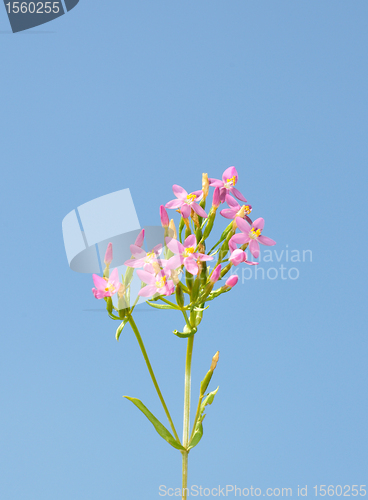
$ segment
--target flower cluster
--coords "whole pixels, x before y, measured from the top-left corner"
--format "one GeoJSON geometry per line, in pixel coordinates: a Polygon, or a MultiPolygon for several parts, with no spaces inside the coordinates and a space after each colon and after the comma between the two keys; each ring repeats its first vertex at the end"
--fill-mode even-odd
{"type": "Polygon", "coordinates": [[[247,247],[254,258],[260,255],[260,245],[274,245],[275,241],[263,235],[264,218],[250,219],[252,207],[237,188],[238,174],[235,167],[229,167],[224,172],[221,180],[208,177],[206,173],[202,176],[202,189],[189,193],[181,186],[173,185],[173,192],[176,198],[159,207],[161,223],[165,233],[164,241],[147,252],[142,248],[144,241],[144,230],[142,230],[134,244],[130,246],[131,258],[125,262],[127,270],[120,283],[117,268],[110,273],[109,268],[112,261],[112,245],[109,244],[104,260],[106,267],[102,276],[93,275],[95,286],[93,293],[96,298],[106,300],[109,314],[113,319],[121,319],[131,314],[137,301],[131,307],[129,290],[134,270],[141,281],[142,285],[138,295],[142,297],[152,298],[146,302],[156,308],[168,308],[181,310],[186,322],[183,333],[174,330],[177,335],[187,337],[193,334],[201,320],[206,303],[229,291],[237,282],[237,276],[233,275],[228,278],[223,286],[214,291],[214,285],[228,274],[231,268],[240,264],[255,265],[259,263],[248,260],[247,247]],[[206,242],[212,232],[218,207],[225,202],[228,207],[219,211],[222,218],[231,220],[211,250],[206,252],[206,242]],[[170,220],[166,209],[175,209],[181,216],[177,232],[173,219],[170,220]],[[214,188],[211,207],[208,214],[205,209],[210,187],[214,188]],[[112,305],[111,296],[118,294],[120,304],[117,308],[112,305]],[[164,297],[175,296],[176,303],[164,297]]]}

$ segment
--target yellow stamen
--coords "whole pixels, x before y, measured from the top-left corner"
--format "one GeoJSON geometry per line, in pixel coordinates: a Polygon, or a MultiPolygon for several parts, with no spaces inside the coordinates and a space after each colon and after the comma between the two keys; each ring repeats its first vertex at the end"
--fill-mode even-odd
{"type": "Polygon", "coordinates": [[[196,198],[196,195],[192,194],[188,194],[190,195],[187,195],[187,204],[191,204],[196,198]]]}
{"type": "Polygon", "coordinates": [[[259,229],[255,230],[255,228],[252,228],[249,234],[249,237],[253,239],[257,239],[261,234],[261,231],[263,230],[259,229]]]}
{"type": "Polygon", "coordinates": [[[186,248],[183,255],[184,257],[188,257],[192,254],[193,254],[195,250],[194,247],[188,247],[190,248],[186,248]]]}
{"type": "Polygon", "coordinates": [[[158,281],[156,281],[156,286],[157,288],[161,288],[165,286],[167,280],[166,276],[164,276],[158,281]]]}
{"type": "Polygon", "coordinates": [[[226,180],[225,187],[227,187],[227,188],[235,185],[236,183],[236,176],[234,176],[226,180]]]}

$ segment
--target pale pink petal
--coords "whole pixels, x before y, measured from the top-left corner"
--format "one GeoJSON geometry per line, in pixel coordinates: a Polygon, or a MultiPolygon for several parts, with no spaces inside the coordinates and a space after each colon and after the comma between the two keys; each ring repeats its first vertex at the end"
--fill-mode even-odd
{"type": "Polygon", "coordinates": [[[183,201],[180,199],[177,199],[170,201],[165,204],[165,208],[174,209],[179,208],[181,205],[182,207],[183,201]]]}
{"type": "Polygon", "coordinates": [[[183,262],[188,272],[192,274],[192,275],[196,275],[198,272],[198,266],[196,262],[193,258],[189,257],[186,257],[183,262]]]}
{"type": "Polygon", "coordinates": [[[155,253],[157,257],[158,256],[160,255],[162,251],[162,246],[163,248],[162,244],[159,244],[152,248],[152,253],[155,253]]]}
{"type": "Polygon", "coordinates": [[[213,257],[209,255],[198,253],[197,255],[196,253],[196,258],[201,261],[208,261],[213,260],[213,257]]]}
{"type": "Polygon", "coordinates": [[[220,214],[224,217],[228,219],[234,219],[236,217],[237,211],[236,211],[232,209],[224,209],[220,211],[220,214]]]}
{"type": "Polygon", "coordinates": [[[233,236],[232,237],[230,241],[232,240],[233,243],[242,244],[249,242],[250,239],[249,236],[243,233],[238,233],[233,236]]]}
{"type": "Polygon", "coordinates": [[[230,238],[229,242],[228,246],[229,244],[229,250],[231,254],[233,251],[237,249],[237,246],[235,242],[234,242],[232,238],[230,238]]]}
{"type": "Polygon", "coordinates": [[[192,194],[196,196],[196,200],[197,202],[201,201],[201,200],[203,197],[203,192],[202,190],[198,190],[191,193],[192,194]]]}
{"type": "Polygon", "coordinates": [[[258,258],[260,253],[260,249],[259,244],[257,240],[252,239],[249,244],[249,249],[252,254],[255,258],[258,258]]]}
{"type": "Polygon", "coordinates": [[[173,185],[172,188],[174,195],[178,198],[182,200],[184,200],[186,199],[188,194],[186,190],[180,186],[178,185],[173,185]]]}
{"type": "Polygon", "coordinates": [[[109,282],[111,283],[118,289],[120,285],[119,278],[118,268],[116,268],[110,273],[109,282]]]}
{"type": "Polygon", "coordinates": [[[154,284],[156,280],[155,276],[154,276],[150,273],[144,270],[137,270],[137,274],[140,279],[145,283],[150,284],[154,284]]]}
{"type": "Polygon", "coordinates": [[[174,253],[177,254],[182,254],[185,250],[185,248],[183,244],[182,244],[177,240],[173,238],[167,237],[165,239],[166,246],[174,253]]]}
{"type": "Polygon", "coordinates": [[[222,176],[222,179],[224,183],[225,183],[230,179],[235,176],[235,184],[238,180],[238,176],[236,168],[233,165],[225,170],[222,176]]]}
{"type": "Polygon", "coordinates": [[[227,189],[222,187],[221,189],[220,187],[220,199],[221,203],[224,203],[225,201],[226,196],[227,192],[227,189]]]}
{"type": "Polygon", "coordinates": [[[236,217],[236,222],[237,226],[243,233],[247,234],[251,231],[251,227],[248,222],[240,217],[236,217]]]}
{"type": "Polygon", "coordinates": [[[256,265],[260,264],[257,262],[247,261],[243,262],[248,265],[256,265]]]}
{"type": "Polygon", "coordinates": [[[246,198],[242,195],[242,193],[234,187],[231,187],[230,190],[233,195],[240,200],[244,202],[247,202],[246,198]]]}
{"type": "Polygon", "coordinates": [[[258,237],[258,240],[261,244],[269,246],[272,246],[276,244],[276,242],[270,238],[261,235],[261,236],[258,237]]]}
{"type": "Polygon", "coordinates": [[[143,258],[139,259],[130,259],[124,262],[124,265],[130,267],[134,268],[138,268],[143,266],[145,262],[145,259],[143,258]]]}
{"type": "Polygon", "coordinates": [[[207,218],[208,216],[207,214],[201,206],[194,202],[191,205],[192,209],[201,217],[207,218]]]}
{"type": "Polygon", "coordinates": [[[157,291],[157,290],[156,286],[151,284],[144,287],[140,290],[138,294],[139,296],[148,297],[153,296],[157,291]]]}
{"type": "Polygon", "coordinates": [[[93,274],[92,277],[95,285],[97,289],[104,289],[106,286],[107,281],[102,277],[96,274],[93,274]]]}
{"type": "Polygon", "coordinates": [[[237,201],[231,196],[228,194],[226,194],[225,199],[230,208],[232,208],[238,212],[241,208],[241,207],[237,201]]]}
{"type": "Polygon", "coordinates": [[[167,262],[167,268],[170,269],[176,269],[182,265],[184,259],[179,255],[173,255],[167,262]]]}
{"type": "Polygon", "coordinates": [[[219,187],[219,188],[223,187],[223,182],[220,180],[212,178],[209,178],[209,185],[213,187],[219,187]]]}
{"type": "Polygon", "coordinates": [[[258,218],[253,222],[253,226],[256,230],[259,229],[263,230],[264,226],[264,219],[262,218],[258,218]]]}
{"type": "Polygon", "coordinates": [[[191,234],[185,239],[184,243],[184,247],[186,248],[195,247],[196,245],[196,239],[195,235],[191,234]]]}
{"type": "Polygon", "coordinates": [[[137,258],[142,258],[146,256],[146,252],[141,248],[138,246],[134,244],[133,244],[131,245],[130,246],[130,250],[133,256],[137,258]]]}
{"type": "Polygon", "coordinates": [[[184,218],[188,218],[189,217],[191,212],[191,208],[188,204],[184,203],[181,207],[181,213],[184,218]]]}

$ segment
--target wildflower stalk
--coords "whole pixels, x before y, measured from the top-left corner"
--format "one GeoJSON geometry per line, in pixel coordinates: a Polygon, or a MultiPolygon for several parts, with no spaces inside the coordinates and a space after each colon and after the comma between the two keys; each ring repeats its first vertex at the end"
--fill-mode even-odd
{"type": "Polygon", "coordinates": [[[182,500],[186,500],[187,498],[188,467],[188,455],[189,451],[187,449],[189,444],[190,418],[190,405],[191,383],[191,369],[194,335],[188,338],[187,347],[185,369],[184,405],[183,432],[183,446],[186,450],[181,452],[182,454],[182,500]]]}
{"type": "Polygon", "coordinates": [[[131,326],[136,337],[144,358],[149,372],[157,393],[167,417],[175,437],[180,444],[180,439],[178,435],[166,404],[159,387],[155,376],[150,362],[142,339],[140,333],[134,320],[132,316],[130,315],[128,320],[131,326]]]}

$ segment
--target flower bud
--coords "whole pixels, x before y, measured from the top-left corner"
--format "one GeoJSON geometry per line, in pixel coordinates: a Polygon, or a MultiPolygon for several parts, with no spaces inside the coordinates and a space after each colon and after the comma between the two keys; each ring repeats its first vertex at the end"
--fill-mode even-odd
{"type": "Polygon", "coordinates": [[[231,254],[230,258],[229,259],[231,263],[235,266],[239,265],[240,263],[245,262],[246,258],[245,252],[243,250],[239,249],[235,249],[231,254]]]}
{"type": "Polygon", "coordinates": [[[135,245],[139,247],[142,247],[144,241],[145,229],[142,229],[142,230],[137,237],[136,242],[135,240],[135,245]]]}
{"type": "Polygon", "coordinates": [[[176,286],[176,299],[177,303],[181,309],[184,305],[184,295],[180,284],[179,282],[176,286]]]}
{"type": "Polygon", "coordinates": [[[113,259],[113,252],[112,245],[111,241],[108,245],[105,255],[104,260],[105,265],[108,266],[109,266],[113,259]]]}
{"type": "Polygon", "coordinates": [[[233,287],[237,284],[238,280],[238,276],[234,274],[235,275],[230,276],[225,283],[225,286],[232,288],[233,287]]]}
{"type": "Polygon", "coordinates": [[[218,208],[220,204],[220,191],[219,187],[216,187],[213,194],[213,198],[212,205],[216,208],[218,208]]]}
{"type": "Polygon", "coordinates": [[[203,199],[204,201],[207,197],[209,192],[209,182],[208,175],[207,173],[203,173],[202,176],[202,183],[203,199]]]}
{"type": "Polygon", "coordinates": [[[177,233],[174,221],[175,220],[171,219],[169,224],[169,228],[172,232],[172,234],[169,234],[170,237],[177,240],[177,233]]]}
{"type": "Polygon", "coordinates": [[[218,280],[220,276],[221,270],[221,264],[220,264],[216,266],[216,267],[213,271],[210,277],[210,281],[213,283],[216,283],[218,280]]]}
{"type": "Polygon", "coordinates": [[[169,218],[166,210],[164,206],[162,204],[160,207],[160,217],[162,226],[165,228],[169,227],[169,218]]]}

